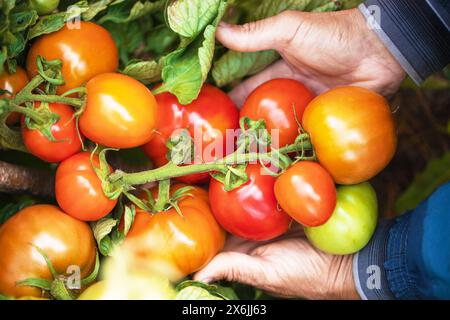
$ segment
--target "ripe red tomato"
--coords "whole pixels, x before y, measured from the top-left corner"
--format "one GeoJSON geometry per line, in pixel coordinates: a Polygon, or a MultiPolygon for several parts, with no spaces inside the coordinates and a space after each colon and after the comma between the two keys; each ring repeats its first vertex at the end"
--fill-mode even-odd
{"type": "MultiPolygon", "coordinates": [[[[213,161],[215,157],[221,157],[234,151],[234,139],[231,140],[229,151],[227,148],[226,129],[239,129],[239,113],[236,107],[229,97],[221,90],[209,84],[204,84],[197,99],[187,105],[180,104],[175,96],[169,93],[163,93],[155,95],[159,110],[159,119],[156,133],[151,141],[143,146],[143,150],[156,166],[162,166],[168,162],[166,155],[168,151],[166,143],[174,131],[178,129],[188,129],[190,136],[194,138],[195,150],[195,159],[200,162],[213,161]],[[219,155],[214,152],[218,149],[222,149],[219,155]],[[195,131],[199,132],[199,136],[194,135],[195,131]],[[207,151],[211,148],[211,152],[207,151]]],[[[187,183],[197,183],[209,180],[209,173],[199,173],[178,178],[178,180],[187,183]]]]}
{"type": "Polygon", "coordinates": [[[281,208],[295,220],[305,226],[318,226],[323,224],[329,219],[333,212],[336,205],[336,189],[332,177],[320,164],[309,161],[302,161],[293,165],[277,178],[274,189],[276,198],[281,208]]]}
{"type": "Polygon", "coordinates": [[[391,161],[396,149],[396,130],[392,114],[387,101],[380,95],[367,89],[356,87],[340,87],[331,90],[319,96],[308,105],[303,117],[303,127],[310,135],[318,160],[333,177],[337,184],[356,184],[368,180],[380,172],[391,161]]]}
{"type": "MultiPolygon", "coordinates": [[[[92,166],[89,152],[83,152],[74,155],[61,163],[56,172],[56,178],[55,187],[56,199],[59,205],[66,213],[75,218],[84,221],[95,221],[105,216],[112,211],[118,200],[112,200],[106,197],[102,189],[101,181],[96,174],[92,166]]],[[[93,165],[99,168],[99,158],[95,155],[93,158],[93,165]]]]}
{"type": "Polygon", "coordinates": [[[96,258],[96,249],[95,242],[90,226],[65,214],[58,208],[51,205],[35,205],[23,209],[5,222],[0,228],[0,246],[1,250],[0,261],[0,294],[13,297],[20,297],[25,296],[42,297],[42,290],[35,287],[23,286],[17,286],[15,282],[29,278],[38,278],[51,280],[52,276],[43,257],[32,245],[37,246],[47,254],[58,274],[65,275],[69,266],[79,266],[81,279],[87,277],[93,270],[96,258]]]}
{"type": "MultiPolygon", "coordinates": [[[[179,199],[178,203],[182,216],[173,208],[152,214],[137,208],[135,219],[127,237],[125,245],[129,245],[131,250],[140,257],[147,257],[153,260],[168,263],[170,267],[174,268],[177,274],[182,277],[197,271],[203,267],[222,249],[225,239],[225,233],[214,218],[209,205],[208,193],[203,188],[195,187],[187,192],[191,194],[179,199]]],[[[171,194],[185,185],[179,184],[171,186],[171,194]]],[[[157,188],[152,188],[153,196],[157,196],[157,188]]],[[[141,194],[142,198],[147,197],[141,194]]]]}
{"type": "Polygon", "coordinates": [[[212,210],[216,218],[225,230],[239,237],[251,240],[268,240],[279,236],[287,231],[291,222],[291,218],[281,209],[278,206],[274,191],[275,178],[267,174],[260,164],[249,164],[246,170],[249,180],[241,186],[231,191],[226,191],[222,183],[214,179],[211,180],[209,191],[210,201],[212,210]]]}
{"type": "MultiPolygon", "coordinates": [[[[17,65],[16,69],[16,73],[10,74],[5,69],[1,75],[0,73],[0,89],[9,91],[13,96],[23,89],[27,84],[29,80],[27,75],[24,69],[17,65]]],[[[12,125],[16,123],[20,120],[20,114],[14,112],[9,115],[6,121],[6,125],[12,125]]],[[[0,99],[6,96],[4,95],[0,95],[0,99]]]]}
{"type": "Polygon", "coordinates": [[[81,86],[98,74],[116,71],[119,63],[118,50],[112,37],[108,31],[102,27],[94,23],[90,22],[81,21],[79,27],[69,29],[68,24],[58,31],[39,37],[32,45],[27,58],[27,71],[30,78],[37,76],[37,57],[41,56],[48,60],[60,59],[62,62],[62,74],[65,80],[65,84],[57,88],[57,93],[61,94],[71,89],[81,86]]]}
{"type": "MultiPolygon", "coordinates": [[[[240,117],[248,117],[254,120],[264,119],[269,132],[275,129],[279,130],[278,143],[280,148],[281,147],[294,142],[299,133],[299,128],[296,119],[301,122],[302,116],[305,109],[308,104],[314,97],[313,93],[301,83],[295,80],[289,79],[274,79],[264,83],[255,89],[248,97],[240,113],[240,117]]],[[[272,133],[274,143],[276,134],[272,133]]]]}
{"type": "MultiPolygon", "coordinates": [[[[79,138],[77,132],[75,119],[73,118],[74,110],[69,106],[64,104],[54,103],[50,103],[49,106],[51,112],[58,114],[60,117],[58,121],[52,125],[51,130],[52,134],[56,141],[51,141],[38,130],[31,130],[27,128],[24,121],[25,117],[22,117],[22,135],[24,143],[27,148],[32,154],[45,161],[54,163],[55,162],[59,162],[64,160],[81,150],[82,146],[79,138]]],[[[36,108],[40,106],[40,101],[35,104],[36,108]]]]}
{"type": "Polygon", "coordinates": [[[104,73],[93,78],[86,84],[87,96],[84,110],[80,117],[79,122],[80,129],[84,136],[97,143],[106,146],[114,148],[130,148],[139,146],[148,142],[152,137],[156,125],[157,115],[157,105],[154,97],[148,88],[138,81],[128,76],[116,73],[104,73]]]}

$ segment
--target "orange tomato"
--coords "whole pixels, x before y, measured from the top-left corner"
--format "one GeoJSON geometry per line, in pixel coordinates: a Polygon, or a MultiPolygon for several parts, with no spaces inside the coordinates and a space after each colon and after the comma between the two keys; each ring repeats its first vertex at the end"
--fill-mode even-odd
{"type": "MultiPolygon", "coordinates": [[[[29,80],[27,75],[24,69],[17,65],[15,74],[10,74],[8,71],[4,70],[0,77],[0,89],[9,91],[13,95],[14,95],[24,88],[27,84],[29,80]]],[[[6,125],[12,125],[16,123],[20,120],[20,114],[14,112],[9,115],[6,121],[6,125]]],[[[6,96],[4,95],[0,95],[0,99],[6,96]]]]}
{"type": "Polygon", "coordinates": [[[13,297],[29,296],[36,297],[43,296],[40,288],[25,286],[17,286],[15,282],[29,278],[52,279],[51,273],[43,257],[33,245],[38,247],[46,253],[58,274],[66,274],[68,266],[80,266],[81,278],[88,276],[93,270],[96,258],[96,250],[95,241],[89,225],[64,214],[58,207],[50,205],[33,205],[22,210],[6,221],[0,228],[0,294],[13,297]]]}
{"type": "Polygon", "coordinates": [[[128,76],[116,73],[105,73],[95,77],[86,84],[87,96],[84,113],[80,116],[79,127],[84,136],[97,143],[106,146],[116,148],[130,148],[139,146],[145,144],[152,138],[156,124],[157,116],[157,104],[154,97],[148,88],[138,81],[128,76]]]}
{"type": "Polygon", "coordinates": [[[309,134],[319,161],[333,177],[337,184],[356,184],[368,180],[380,172],[391,161],[396,149],[396,130],[392,114],[387,101],[382,96],[367,89],[356,87],[340,87],[331,90],[317,97],[308,105],[303,116],[303,127],[309,134]]]}
{"type": "MultiPolygon", "coordinates": [[[[179,215],[174,208],[153,214],[137,209],[134,222],[127,236],[126,243],[132,243],[134,249],[139,256],[145,256],[161,259],[177,269],[183,277],[202,268],[222,249],[225,239],[225,234],[215,219],[210,208],[208,194],[205,190],[199,187],[194,187],[187,193],[191,193],[177,202],[183,216],[179,215]]],[[[171,187],[171,193],[186,185],[178,184],[171,187]]],[[[156,196],[157,188],[151,191],[156,196]]]]}
{"type": "Polygon", "coordinates": [[[66,25],[61,29],[55,32],[41,36],[32,45],[27,58],[27,71],[30,78],[37,76],[37,57],[41,56],[48,60],[60,59],[62,62],[62,74],[65,80],[65,84],[57,88],[57,93],[61,94],[71,89],[81,86],[98,74],[116,71],[119,63],[118,50],[112,37],[108,31],[102,27],[94,23],[90,22],[80,21],[80,27],[71,29],[66,25]]]}

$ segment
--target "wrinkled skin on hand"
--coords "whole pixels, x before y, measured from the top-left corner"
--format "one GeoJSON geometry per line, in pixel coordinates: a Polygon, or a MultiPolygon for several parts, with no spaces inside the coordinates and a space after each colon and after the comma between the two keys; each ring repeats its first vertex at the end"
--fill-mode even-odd
{"type": "Polygon", "coordinates": [[[288,298],[327,299],[360,299],[354,285],[352,270],[352,255],[343,256],[326,254],[313,247],[305,237],[303,230],[299,225],[295,225],[287,234],[272,241],[262,242],[245,241],[236,237],[229,236],[223,252],[218,255],[202,270],[195,275],[196,280],[211,282],[223,279],[230,281],[235,281],[254,286],[276,296],[288,298]]]}

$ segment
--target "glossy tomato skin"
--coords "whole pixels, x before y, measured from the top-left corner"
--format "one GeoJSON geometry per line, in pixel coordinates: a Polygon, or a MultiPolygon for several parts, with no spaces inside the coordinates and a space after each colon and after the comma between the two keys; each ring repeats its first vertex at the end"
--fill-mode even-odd
{"type": "MultiPolygon", "coordinates": [[[[70,106],[64,104],[54,103],[49,104],[50,111],[59,115],[59,119],[51,128],[51,132],[56,141],[51,141],[38,130],[31,130],[26,127],[24,117],[22,117],[22,135],[24,143],[27,148],[31,153],[44,161],[54,163],[60,162],[68,158],[81,150],[82,146],[80,139],[77,132],[75,119],[73,118],[74,112],[70,106]]],[[[37,102],[34,107],[39,107],[41,103],[37,102]]]]}
{"type": "Polygon", "coordinates": [[[278,177],[274,188],[276,199],[283,210],[299,223],[305,226],[318,226],[324,224],[330,217],[336,205],[336,189],[332,177],[320,164],[309,161],[302,161],[293,165],[278,177]]]}
{"type": "Polygon", "coordinates": [[[280,79],[274,79],[264,83],[258,87],[249,95],[240,112],[240,117],[248,117],[254,120],[264,119],[268,130],[279,129],[279,139],[278,143],[280,147],[290,144],[294,142],[299,133],[299,128],[296,117],[300,123],[305,109],[308,104],[314,97],[313,93],[301,83],[292,79],[278,78],[280,79]]]}
{"type": "MultiPolygon", "coordinates": [[[[179,103],[175,95],[168,93],[162,93],[155,96],[159,109],[159,118],[157,131],[153,138],[150,142],[143,146],[143,150],[156,166],[161,166],[167,163],[167,151],[166,142],[176,129],[187,129],[191,137],[193,137],[196,150],[195,158],[199,162],[213,161],[215,156],[220,158],[226,154],[234,151],[234,140],[231,141],[230,146],[227,151],[226,129],[239,129],[239,111],[226,93],[211,85],[205,84],[202,88],[197,99],[187,105],[183,105],[179,103]],[[216,154],[214,146],[222,146],[221,154],[216,154]],[[197,131],[199,136],[193,134],[197,131]]],[[[188,184],[195,183],[205,182],[209,180],[209,173],[200,173],[177,178],[178,180],[188,184]]]]}
{"type": "Polygon", "coordinates": [[[41,290],[33,287],[14,285],[18,281],[30,278],[52,279],[51,274],[42,256],[32,245],[37,246],[47,254],[56,270],[60,274],[66,274],[67,268],[71,265],[79,266],[82,278],[88,276],[93,270],[95,264],[96,250],[95,241],[91,230],[88,224],[77,220],[65,214],[56,206],[48,205],[35,205],[23,209],[5,222],[0,228],[0,245],[1,249],[0,262],[0,294],[15,297],[29,296],[38,297],[42,296],[41,290]]]}
{"type": "MultiPolygon", "coordinates": [[[[173,208],[166,211],[151,214],[137,208],[135,219],[127,237],[125,244],[132,244],[131,246],[140,257],[147,256],[156,260],[160,259],[176,269],[178,276],[183,277],[201,269],[222,249],[225,239],[225,233],[214,218],[209,203],[208,193],[200,187],[195,187],[187,193],[192,195],[184,197],[178,203],[182,216],[173,208]]],[[[171,193],[187,185],[181,184],[171,186],[171,193]]],[[[157,189],[155,188],[151,190],[156,197],[157,189]]]]}
{"type": "Polygon", "coordinates": [[[116,71],[119,63],[118,50],[112,37],[108,31],[99,25],[90,22],[80,21],[80,28],[74,28],[70,29],[66,23],[63,28],[53,33],[47,34],[40,37],[33,43],[27,57],[27,71],[30,78],[34,77],[37,73],[37,57],[41,56],[48,60],[60,59],[62,62],[62,74],[65,80],[65,84],[57,88],[57,94],[61,94],[74,88],[81,86],[98,74],[116,71]]]}
{"type": "MultiPolygon", "coordinates": [[[[11,74],[5,69],[0,76],[0,89],[9,91],[13,96],[23,89],[27,84],[29,80],[27,74],[24,69],[17,65],[15,74],[11,74]]],[[[20,114],[14,112],[9,115],[6,121],[6,125],[12,125],[16,123],[20,120],[20,114]]],[[[0,99],[6,96],[4,95],[0,95],[0,99]]]]}
{"type": "Polygon", "coordinates": [[[396,131],[394,121],[387,101],[382,96],[367,89],[356,87],[340,87],[331,90],[314,99],[308,106],[303,117],[303,127],[310,135],[312,143],[319,161],[333,177],[337,184],[356,184],[368,180],[380,172],[391,161],[396,149],[396,131]]]}
{"type": "Polygon", "coordinates": [[[249,164],[246,170],[249,180],[241,186],[233,190],[227,192],[222,183],[214,179],[211,180],[209,191],[211,207],[216,218],[220,225],[226,230],[232,234],[245,239],[259,241],[272,239],[281,235],[287,231],[291,222],[291,218],[281,209],[278,206],[274,191],[275,178],[267,174],[260,164],[249,164]]]}
{"type": "Polygon", "coordinates": [[[359,251],[369,242],[376,228],[378,213],[378,207],[376,194],[370,183],[366,182],[361,184],[346,186],[339,186],[337,189],[337,202],[335,210],[329,220],[323,225],[316,227],[309,227],[304,229],[307,237],[314,246],[327,253],[344,255],[345,254],[351,254],[359,251]]]}
{"type": "MultiPolygon", "coordinates": [[[[97,176],[92,166],[90,159],[91,155],[87,152],[81,152],[61,162],[56,172],[55,190],[57,203],[67,214],[77,219],[84,221],[95,221],[105,216],[112,211],[117,202],[117,199],[113,200],[107,198],[102,189],[101,181],[97,176]]],[[[93,163],[95,167],[99,167],[99,158],[95,155],[93,158],[93,163]]]]}
{"type": "Polygon", "coordinates": [[[157,105],[154,97],[148,88],[138,81],[128,76],[117,73],[104,73],[93,78],[86,84],[87,96],[84,110],[79,120],[80,130],[86,137],[95,142],[102,145],[114,148],[131,148],[140,146],[146,143],[152,138],[156,124],[157,118],[157,105]]]}

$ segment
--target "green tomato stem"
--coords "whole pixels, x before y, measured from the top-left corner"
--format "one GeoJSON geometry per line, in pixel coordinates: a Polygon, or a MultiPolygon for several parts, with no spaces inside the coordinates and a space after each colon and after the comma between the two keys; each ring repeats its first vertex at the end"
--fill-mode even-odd
{"type": "Polygon", "coordinates": [[[170,179],[166,179],[159,182],[158,197],[156,202],[154,206],[154,210],[157,212],[163,211],[166,207],[167,205],[170,201],[170,179]]]}
{"type": "MultiPolygon", "coordinates": [[[[141,185],[147,183],[169,179],[196,173],[211,172],[221,172],[226,173],[227,167],[232,165],[257,161],[268,161],[273,160],[276,156],[276,152],[258,153],[254,152],[248,153],[241,153],[235,152],[223,158],[213,162],[179,166],[171,162],[159,168],[135,173],[126,173],[117,171],[109,175],[108,179],[112,183],[119,181],[127,185],[141,185]]],[[[295,144],[288,145],[277,150],[277,153],[285,154],[313,149],[309,140],[305,140],[295,144]]]]}

